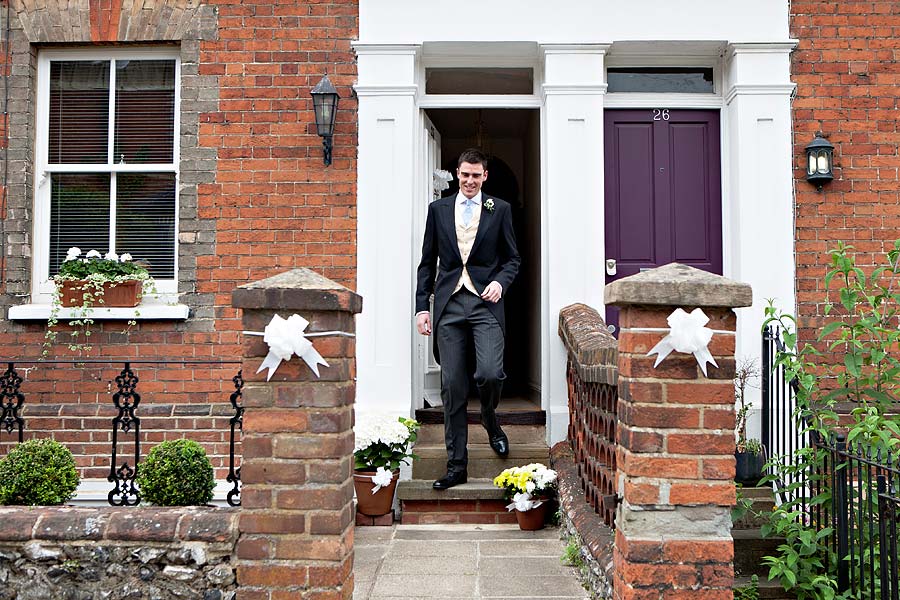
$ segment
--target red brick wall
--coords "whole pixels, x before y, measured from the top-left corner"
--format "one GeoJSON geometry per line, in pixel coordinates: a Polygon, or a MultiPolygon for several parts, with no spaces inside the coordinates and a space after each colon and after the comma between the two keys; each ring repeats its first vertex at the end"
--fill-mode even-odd
{"type": "Polygon", "coordinates": [[[825,295],[823,279],[831,260],[827,252],[840,240],[853,244],[858,264],[866,267],[882,260],[879,255],[900,233],[900,190],[898,144],[898,98],[900,94],[897,58],[900,47],[900,2],[826,2],[804,0],[791,2],[791,36],[800,42],[792,58],[792,78],[797,84],[797,96],[793,103],[794,150],[796,189],[796,229],[797,294],[803,339],[810,340],[816,336],[814,329],[822,324],[825,295]],[[822,131],[835,147],[835,180],[819,192],[805,181],[804,147],[813,139],[816,131],[822,131]]]}
{"type": "MultiPolygon", "coordinates": [[[[309,267],[354,290],[356,283],[356,103],[351,91],[357,73],[351,41],[358,37],[358,0],[338,0],[274,3],[269,0],[220,0],[207,3],[215,6],[215,34],[188,32],[194,38],[182,40],[183,71],[196,68],[184,60],[186,44],[199,44],[198,76],[218,83],[216,88],[189,91],[211,99],[195,133],[201,151],[215,155],[215,171],[205,184],[183,176],[180,184],[197,192],[196,225],[180,231],[182,261],[195,260],[194,275],[180,277],[180,300],[192,308],[189,321],[161,322],[140,321],[124,336],[122,322],[96,324],[91,357],[241,360],[240,319],[229,298],[235,286],[298,267],[309,267]],[[326,72],[340,93],[332,166],[323,165],[322,140],[316,133],[310,90],[326,72]]],[[[88,476],[100,476],[97,461],[89,455],[108,445],[114,370],[92,366],[65,373],[47,364],[25,375],[27,437],[57,437],[72,445],[80,463],[88,476]]],[[[214,368],[140,365],[142,408],[159,412],[144,422],[144,452],[162,438],[186,435],[205,443],[220,468],[227,453],[227,407],[237,366],[214,368]],[[167,405],[169,415],[197,410],[200,414],[164,419],[167,405]],[[208,404],[219,417],[201,413],[208,404]]],[[[41,353],[46,323],[13,323],[0,319],[0,359],[36,359],[41,353]]],[[[11,288],[4,272],[0,292],[0,308],[28,302],[22,290],[30,286],[17,271],[20,289],[11,288]]],[[[115,42],[117,29],[103,24],[110,15],[92,15],[91,40],[115,42]]],[[[50,358],[71,358],[63,344],[55,345],[50,358]]],[[[20,201],[25,205],[34,202],[26,188],[20,201]]],[[[13,34],[24,36],[16,23],[13,34]]]]}

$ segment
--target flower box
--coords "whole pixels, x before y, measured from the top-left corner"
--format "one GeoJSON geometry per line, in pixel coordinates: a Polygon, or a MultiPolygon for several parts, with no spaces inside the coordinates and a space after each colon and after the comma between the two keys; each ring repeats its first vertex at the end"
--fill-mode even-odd
{"type": "MultiPolygon", "coordinates": [[[[96,295],[93,307],[136,307],[140,302],[140,293],[142,289],[142,282],[138,280],[130,280],[121,282],[106,282],[102,283],[103,294],[102,299],[96,295]]],[[[93,286],[87,280],[65,280],[58,283],[60,294],[61,307],[81,307],[84,302],[84,295],[86,290],[93,294],[93,286]]]]}

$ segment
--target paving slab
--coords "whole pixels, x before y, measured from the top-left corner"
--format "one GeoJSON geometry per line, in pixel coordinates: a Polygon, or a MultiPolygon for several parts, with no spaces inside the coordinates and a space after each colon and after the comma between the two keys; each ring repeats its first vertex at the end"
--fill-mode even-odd
{"type": "Polygon", "coordinates": [[[565,547],[556,528],[549,528],[535,532],[523,532],[515,525],[396,525],[374,533],[356,531],[354,574],[356,582],[353,600],[453,599],[480,600],[586,600],[590,597],[580,585],[575,569],[559,563],[565,547]]]}
{"type": "Polygon", "coordinates": [[[411,593],[418,598],[444,598],[448,596],[475,598],[476,586],[476,575],[447,575],[443,577],[437,577],[433,575],[388,575],[379,573],[372,591],[372,597],[389,596],[409,597],[411,593]]]}

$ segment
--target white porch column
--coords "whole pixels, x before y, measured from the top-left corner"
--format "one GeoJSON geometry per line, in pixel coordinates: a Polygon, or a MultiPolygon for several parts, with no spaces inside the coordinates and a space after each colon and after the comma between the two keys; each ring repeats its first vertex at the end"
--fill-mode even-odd
{"type": "MultiPolygon", "coordinates": [[[[796,312],[792,165],[796,163],[792,153],[790,97],[795,85],[790,81],[789,53],[795,44],[788,43],[736,43],[730,45],[725,70],[725,161],[727,175],[723,208],[724,271],[726,276],[753,286],[753,307],[738,310],[737,357],[760,358],[760,330],[767,298],[774,298],[778,306],[792,313],[796,312]]],[[[760,389],[756,387],[747,390],[755,406],[759,406],[760,389]]],[[[758,436],[758,423],[752,421],[750,435],[758,436]]]]}
{"type": "Polygon", "coordinates": [[[357,199],[357,291],[363,298],[363,311],[357,318],[357,410],[383,411],[408,417],[411,407],[413,357],[411,339],[413,332],[414,289],[412,223],[415,184],[417,111],[415,106],[417,45],[354,44],[358,59],[358,123],[359,129],[357,199]]]}
{"type": "Polygon", "coordinates": [[[575,45],[549,44],[542,46],[544,78],[543,89],[542,142],[543,185],[541,254],[543,258],[541,312],[545,319],[542,332],[542,404],[547,416],[548,443],[552,444],[567,438],[568,414],[566,374],[566,351],[557,333],[559,309],[576,302],[583,302],[599,310],[603,309],[604,263],[603,95],[607,92],[604,76],[604,58],[608,45],[575,45]]]}

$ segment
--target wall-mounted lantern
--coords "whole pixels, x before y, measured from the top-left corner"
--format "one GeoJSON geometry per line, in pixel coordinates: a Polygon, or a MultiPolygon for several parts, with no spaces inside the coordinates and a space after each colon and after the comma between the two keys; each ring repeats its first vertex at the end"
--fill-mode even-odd
{"type": "Polygon", "coordinates": [[[823,185],[833,180],[833,156],[834,146],[824,138],[821,132],[818,132],[813,140],[805,149],[807,161],[806,162],[806,179],[821,191],[823,185]]]}
{"type": "Polygon", "coordinates": [[[324,156],[324,165],[330,165],[332,161],[332,139],[334,132],[335,119],[339,96],[337,91],[326,74],[311,91],[318,135],[323,138],[324,156]]]}

